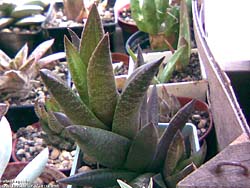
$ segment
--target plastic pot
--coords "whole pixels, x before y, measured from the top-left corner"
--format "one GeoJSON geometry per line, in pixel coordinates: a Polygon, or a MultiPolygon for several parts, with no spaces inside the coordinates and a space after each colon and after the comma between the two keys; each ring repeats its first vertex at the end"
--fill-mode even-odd
{"type": "Polygon", "coordinates": [[[138,44],[142,49],[143,50],[148,49],[147,51],[151,51],[153,50],[149,50],[150,48],[150,44],[149,37],[148,33],[142,32],[143,31],[138,31],[136,32],[129,37],[125,45],[125,50],[128,55],[129,53],[128,54],[129,49],[128,51],[129,47],[134,53],[137,53],[138,44]]]}
{"type": "Polygon", "coordinates": [[[44,41],[43,35],[41,30],[37,31],[35,31],[31,33],[27,33],[19,32],[21,33],[9,32],[5,32],[1,31],[0,34],[0,49],[4,51],[6,54],[12,58],[14,58],[14,57],[19,50],[27,43],[29,51],[30,52],[32,52],[35,47],[43,41],[44,41]]]}

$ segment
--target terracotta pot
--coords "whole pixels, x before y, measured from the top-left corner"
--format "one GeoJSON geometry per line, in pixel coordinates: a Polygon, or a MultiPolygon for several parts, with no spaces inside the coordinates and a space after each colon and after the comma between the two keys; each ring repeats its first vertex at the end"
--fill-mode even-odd
{"type": "MultiPolygon", "coordinates": [[[[10,162],[7,166],[3,175],[1,179],[3,184],[4,182],[5,179],[7,181],[12,179],[15,178],[28,163],[26,162],[10,162]]],[[[52,182],[66,177],[63,173],[51,167],[47,166],[46,166],[43,172],[40,176],[40,177],[46,185],[52,182]]],[[[55,183],[60,188],[66,188],[66,185],[55,183]]],[[[35,183],[34,184],[35,186],[35,183]]]]}
{"type": "Polygon", "coordinates": [[[126,5],[119,9],[118,12],[118,24],[121,28],[122,30],[123,40],[124,44],[125,44],[129,37],[134,33],[138,31],[138,28],[135,23],[132,22],[128,22],[124,21],[124,20],[121,15],[122,15],[123,10],[126,9],[126,10],[130,9],[130,4],[126,4],[126,5]]]}
{"type": "Polygon", "coordinates": [[[116,84],[117,88],[121,89],[123,86],[126,80],[130,73],[130,69],[131,69],[129,62],[129,56],[126,54],[117,52],[113,52],[112,55],[112,61],[113,63],[120,62],[124,62],[124,67],[125,65],[128,71],[128,73],[121,75],[117,75],[115,76],[116,84]]]}
{"type": "MultiPolygon", "coordinates": [[[[197,100],[196,98],[195,109],[195,110],[202,111],[206,111],[208,113],[209,117],[209,124],[208,128],[207,128],[205,133],[200,137],[199,136],[199,141],[203,141],[208,136],[211,131],[213,127],[212,113],[211,112],[209,108],[208,104],[200,100],[197,100]]],[[[183,106],[192,100],[192,98],[186,97],[177,97],[177,98],[179,101],[181,105],[182,106],[183,106]]]]}

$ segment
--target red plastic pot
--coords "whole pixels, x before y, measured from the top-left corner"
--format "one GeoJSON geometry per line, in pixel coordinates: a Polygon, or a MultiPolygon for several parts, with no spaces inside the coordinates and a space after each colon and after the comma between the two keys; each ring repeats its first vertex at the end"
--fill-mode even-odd
{"type": "MultiPolygon", "coordinates": [[[[203,141],[208,136],[211,131],[213,126],[212,115],[212,114],[209,108],[208,104],[200,100],[197,100],[196,98],[195,109],[195,110],[202,111],[206,111],[208,113],[209,117],[209,125],[205,133],[200,137],[199,136],[199,141],[203,141]]],[[[183,106],[192,100],[192,98],[186,97],[177,97],[177,98],[179,101],[181,105],[182,106],[183,106]]]]}
{"type": "Polygon", "coordinates": [[[131,35],[137,31],[138,31],[138,28],[135,23],[129,22],[124,21],[124,20],[121,16],[122,13],[124,9],[130,9],[130,4],[126,4],[126,5],[119,9],[118,12],[118,25],[121,27],[123,36],[123,39],[124,45],[128,39],[131,35]]]}

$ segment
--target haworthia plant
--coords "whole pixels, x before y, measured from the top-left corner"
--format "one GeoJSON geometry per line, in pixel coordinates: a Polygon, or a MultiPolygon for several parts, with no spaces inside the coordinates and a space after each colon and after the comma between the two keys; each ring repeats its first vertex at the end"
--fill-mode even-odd
{"type": "Polygon", "coordinates": [[[35,86],[36,80],[39,74],[39,69],[44,67],[48,67],[48,65],[58,59],[65,58],[65,54],[60,52],[41,58],[49,49],[53,45],[54,39],[49,40],[45,41],[40,44],[31,52],[28,51],[28,44],[25,44],[17,53],[14,58],[10,58],[6,53],[0,50],[0,100],[2,101],[8,99],[18,100],[27,98],[31,91],[35,86]]]}
{"type": "MultiPolygon", "coordinates": [[[[99,29],[102,28],[101,22],[89,22],[89,20],[99,20],[95,5],[91,9],[87,23],[90,23],[84,30],[80,42],[71,43],[69,40],[65,39],[65,46],[67,51],[67,58],[70,62],[69,68],[73,78],[73,82],[76,87],[75,91],[64,84],[51,72],[47,70],[41,70],[41,76],[50,93],[57,102],[61,109],[60,113],[64,113],[72,124],[63,123],[64,116],[59,116],[49,108],[46,109],[40,105],[36,105],[41,120],[52,117],[53,121],[48,121],[47,129],[46,133],[56,135],[63,140],[61,132],[66,132],[78,145],[88,157],[95,160],[105,168],[97,169],[76,174],[64,179],[57,181],[70,184],[97,187],[114,186],[118,178],[134,184],[138,181],[142,181],[138,176],[143,174],[143,182],[159,173],[158,179],[164,181],[164,172],[169,170],[164,168],[171,168],[171,175],[175,175],[175,170],[179,163],[190,157],[186,155],[180,156],[173,147],[183,148],[184,139],[180,130],[185,126],[189,113],[190,115],[196,100],[192,101],[182,108],[170,122],[169,126],[161,135],[158,126],[158,96],[155,86],[152,93],[147,101],[147,90],[161,63],[164,57],[158,60],[145,64],[142,58],[138,58],[140,62],[141,66],[136,69],[127,80],[121,92],[117,92],[114,74],[112,70],[111,57],[108,41],[108,35],[103,35],[97,42],[92,31],[103,32],[99,29]],[[87,63],[82,61],[84,52],[82,44],[78,49],[77,45],[84,43],[85,46],[92,44],[92,40],[95,44],[95,48],[86,52],[88,55],[87,63]],[[164,161],[168,156],[179,156],[174,160],[169,160],[171,164],[165,165],[164,161]],[[81,94],[79,94],[84,92],[87,96],[88,100],[83,100],[81,94]],[[78,83],[85,83],[87,87],[77,87],[78,83]],[[83,69],[77,69],[77,67],[82,67],[81,62],[86,67],[83,69]],[[86,91],[78,91],[81,89],[86,91]]],[[[193,161],[186,160],[188,164],[176,172],[181,171],[193,161]]],[[[196,163],[197,167],[201,163],[196,163]]]]}

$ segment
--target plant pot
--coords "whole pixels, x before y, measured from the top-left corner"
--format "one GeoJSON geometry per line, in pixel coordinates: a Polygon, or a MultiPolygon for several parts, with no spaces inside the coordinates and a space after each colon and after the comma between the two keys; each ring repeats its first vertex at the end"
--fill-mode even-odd
{"type": "MultiPolygon", "coordinates": [[[[50,22],[53,17],[53,13],[54,15],[59,9],[63,9],[63,3],[61,2],[54,2],[56,3],[51,3],[50,7],[48,11],[47,18],[43,24],[42,23],[42,27],[43,33],[46,39],[54,38],[55,40],[52,50],[53,52],[57,52],[64,51],[64,38],[65,34],[69,39],[70,37],[70,33],[69,35],[68,28],[69,28],[75,32],[78,36],[80,39],[82,32],[84,28],[84,23],[78,23],[73,25],[75,26],[61,26],[63,27],[56,26],[52,26],[54,27],[47,26],[50,22]]],[[[104,28],[104,31],[109,33],[110,41],[110,47],[111,51],[115,50],[114,40],[116,28],[116,24],[115,22],[111,22],[109,23],[105,23],[103,24],[104,28]]]]}
{"type": "Polygon", "coordinates": [[[143,31],[138,31],[136,32],[130,36],[125,44],[125,50],[128,55],[129,53],[129,49],[131,49],[134,53],[138,53],[137,52],[138,45],[140,45],[141,48],[144,52],[146,49],[146,52],[151,51],[152,53],[152,50],[150,50],[150,44],[149,37],[148,33],[142,32],[143,31]]]}
{"type": "Polygon", "coordinates": [[[134,33],[138,31],[138,29],[135,23],[136,22],[126,21],[125,22],[123,15],[122,17],[124,10],[129,10],[130,8],[130,4],[126,4],[126,5],[119,9],[118,12],[118,24],[122,30],[123,40],[123,41],[125,45],[127,41],[130,36],[134,33]]]}
{"type": "MultiPolygon", "coordinates": [[[[212,114],[208,105],[208,104],[200,100],[197,100],[195,106],[195,111],[203,111],[207,113],[208,117],[208,119],[209,123],[207,124],[206,131],[200,136],[199,137],[199,141],[201,142],[208,137],[211,131],[212,131],[213,125],[213,121],[212,114]]],[[[182,106],[183,106],[192,100],[192,98],[186,97],[177,97],[177,98],[179,101],[181,105],[182,106]]],[[[199,128],[200,130],[198,123],[199,125],[198,121],[196,125],[193,121],[193,125],[194,123],[198,131],[199,128]]]]}
{"type": "Polygon", "coordinates": [[[115,75],[115,77],[116,85],[118,89],[122,89],[126,81],[126,80],[128,77],[133,71],[133,69],[134,65],[130,63],[132,62],[130,61],[129,60],[129,56],[126,54],[117,52],[113,52],[112,55],[112,62],[113,64],[121,62],[125,63],[122,65],[124,66],[123,70],[126,71],[118,75],[115,75]]]}
{"type": "MultiPolygon", "coordinates": [[[[189,81],[184,81],[172,83],[166,83],[156,84],[160,86],[159,87],[163,86],[167,88],[168,93],[172,94],[176,96],[182,96],[194,98],[198,99],[202,101],[206,101],[207,99],[208,84],[207,80],[207,76],[204,68],[203,63],[199,57],[200,68],[201,78],[201,80],[189,81]]],[[[143,55],[145,62],[149,62],[155,60],[165,57],[164,62],[167,62],[170,58],[172,56],[172,52],[168,51],[164,51],[166,52],[157,52],[143,53],[143,55]]],[[[196,49],[192,49],[191,53],[198,53],[196,49]]],[[[129,61],[133,61],[131,57],[129,61]]]]}
{"type": "Polygon", "coordinates": [[[34,50],[37,45],[43,41],[44,41],[43,35],[41,29],[39,31],[35,31],[31,33],[20,33],[8,32],[0,31],[0,39],[1,37],[0,44],[0,49],[4,51],[7,55],[13,58],[16,54],[23,46],[26,42],[28,45],[28,49],[29,47],[30,52],[34,50]]]}
{"type": "Polygon", "coordinates": [[[6,117],[11,125],[12,131],[16,132],[20,127],[23,127],[34,123],[38,121],[38,118],[34,110],[34,105],[21,105],[15,106],[11,105],[6,115],[6,117]]]}
{"type": "MultiPolygon", "coordinates": [[[[22,137],[27,141],[21,142],[19,149],[20,151],[25,151],[25,153],[18,155],[23,157],[22,159],[18,158],[17,152],[18,152],[17,148],[18,140],[18,131],[15,132],[12,147],[12,151],[11,155],[14,162],[26,162],[31,161],[32,158],[28,159],[26,155],[35,157],[33,153],[39,153],[47,146],[42,143],[39,142],[42,140],[41,131],[41,127],[39,122],[38,122],[31,125],[32,129],[32,131],[34,134],[35,139],[30,139],[30,136],[28,136],[28,132],[22,134],[22,135],[19,136],[22,137]],[[34,142],[37,144],[28,144],[32,142],[34,142]],[[32,151],[32,150],[36,150],[34,149],[37,148],[37,151],[32,151]],[[31,150],[32,147],[33,149],[31,150]]],[[[48,166],[50,166],[58,170],[68,176],[70,172],[71,167],[66,168],[62,168],[66,166],[63,165],[67,165],[71,163],[70,158],[74,158],[71,154],[71,152],[63,151],[62,151],[51,146],[49,146],[49,152],[50,150],[49,159],[51,161],[60,161],[60,165],[59,164],[58,162],[54,164],[48,163],[48,166]],[[68,159],[66,161],[65,157],[66,158],[68,159]],[[61,168],[59,167],[58,166],[61,166],[61,168]]]]}
{"type": "MultiPolygon", "coordinates": [[[[32,185],[35,186],[51,186],[56,185],[60,188],[66,188],[66,185],[56,183],[55,181],[59,179],[67,177],[61,172],[55,169],[48,166],[46,166],[43,172],[40,176],[41,180],[46,184],[44,185],[40,185],[34,182],[32,185]],[[54,184],[50,184],[52,183],[52,180],[54,184]]],[[[26,162],[12,162],[7,165],[7,166],[1,180],[1,184],[8,183],[11,179],[15,178],[18,174],[28,163],[26,162]]]]}

